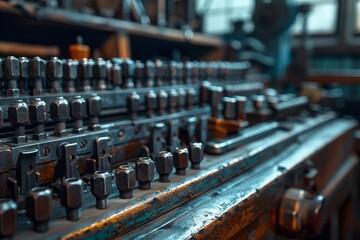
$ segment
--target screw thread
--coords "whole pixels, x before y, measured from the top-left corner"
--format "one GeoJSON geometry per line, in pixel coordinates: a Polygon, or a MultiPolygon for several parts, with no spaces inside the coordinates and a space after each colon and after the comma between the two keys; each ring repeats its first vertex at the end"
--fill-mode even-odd
{"type": "Polygon", "coordinates": [[[67,212],[67,219],[71,221],[78,221],[80,219],[81,215],[81,209],[79,208],[75,209],[68,209],[67,212]]]}
{"type": "Polygon", "coordinates": [[[108,208],[108,198],[104,198],[106,199],[97,199],[96,202],[96,208],[99,209],[104,209],[108,208]]]}

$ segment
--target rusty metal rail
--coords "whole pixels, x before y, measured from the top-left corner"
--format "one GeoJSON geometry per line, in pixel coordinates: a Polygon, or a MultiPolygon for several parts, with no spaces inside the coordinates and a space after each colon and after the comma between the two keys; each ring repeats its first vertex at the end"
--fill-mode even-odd
{"type": "MultiPolygon", "coordinates": [[[[288,146],[301,140],[301,137],[325,124],[330,125],[335,121],[343,121],[343,127],[333,133],[347,131],[355,127],[355,122],[351,120],[334,120],[336,116],[334,113],[331,112],[306,119],[302,124],[295,124],[292,129],[288,131],[280,130],[269,136],[236,149],[220,157],[208,156],[205,158],[200,171],[190,170],[186,177],[171,175],[172,182],[168,184],[155,181],[151,190],[135,190],[133,199],[129,200],[119,199],[115,193],[109,201],[109,208],[106,210],[98,210],[91,208],[84,211],[83,217],[76,225],[63,219],[54,220],[50,223],[51,227],[49,232],[41,236],[51,239],[56,239],[62,236],[64,239],[83,238],[109,238],[118,235],[122,235],[141,226],[186,202],[212,189],[250,169],[255,165],[260,163],[283,151],[288,146]]],[[[24,224],[16,237],[20,239],[26,236],[28,240],[38,238],[37,234],[28,235],[28,229],[31,227],[24,224]]],[[[60,206],[54,206],[55,211],[61,210],[60,206]]],[[[88,206],[94,203],[85,203],[88,206]]]]}
{"type": "MultiPolygon", "coordinates": [[[[202,239],[208,237],[229,239],[252,223],[255,219],[276,208],[284,191],[287,186],[301,181],[301,177],[299,169],[303,169],[307,159],[318,153],[320,149],[328,148],[329,144],[348,131],[351,126],[341,120],[332,123],[321,129],[314,134],[309,135],[304,142],[294,143],[281,153],[229,182],[222,185],[183,205],[126,235],[122,239],[187,239],[191,238],[202,239]]],[[[327,203],[335,206],[328,206],[326,216],[330,216],[331,210],[338,208],[353,189],[346,187],[354,183],[358,161],[356,157],[349,157],[321,193],[325,198],[327,203]]],[[[338,150],[343,146],[339,145],[338,150]]],[[[326,221],[325,217],[322,221],[326,221]]]]}

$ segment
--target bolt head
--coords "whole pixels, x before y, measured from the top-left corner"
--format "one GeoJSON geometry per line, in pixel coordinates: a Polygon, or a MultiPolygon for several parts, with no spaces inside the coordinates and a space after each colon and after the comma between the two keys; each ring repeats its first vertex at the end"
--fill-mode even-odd
{"type": "Polygon", "coordinates": [[[195,142],[190,144],[190,161],[193,163],[200,163],[203,159],[203,152],[204,154],[203,144],[199,142],[195,142]]]}
{"type": "Polygon", "coordinates": [[[153,180],[154,176],[154,169],[155,165],[154,161],[150,158],[146,157],[140,157],[136,163],[136,177],[139,182],[149,182],[153,180]]]}
{"type": "Polygon", "coordinates": [[[105,62],[102,58],[98,58],[95,62],[93,69],[93,74],[95,78],[100,79],[105,79],[106,77],[106,60],[105,62]]]}
{"type": "Polygon", "coordinates": [[[175,89],[171,89],[168,95],[169,105],[171,107],[176,107],[178,103],[178,96],[179,96],[176,90],[175,89]]]}
{"type": "Polygon", "coordinates": [[[78,62],[77,60],[69,59],[69,60],[63,63],[63,75],[65,79],[76,79],[78,74],[77,72],[78,66],[78,62]]]}
{"type": "Polygon", "coordinates": [[[98,199],[103,199],[107,198],[110,194],[112,189],[112,176],[110,173],[101,171],[97,171],[91,176],[90,183],[91,191],[94,196],[98,199]]]}
{"type": "Polygon", "coordinates": [[[47,77],[51,79],[59,79],[63,77],[63,65],[62,61],[58,58],[57,57],[53,57],[47,62],[46,67],[47,77]]]}
{"type": "Polygon", "coordinates": [[[172,79],[176,78],[177,68],[176,70],[177,64],[175,61],[171,61],[168,65],[168,73],[171,75],[169,75],[171,78],[172,79]]]}
{"type": "Polygon", "coordinates": [[[69,117],[69,106],[68,102],[65,98],[61,97],[59,97],[52,101],[50,105],[50,110],[51,118],[55,121],[66,121],[69,117]]]}
{"type": "Polygon", "coordinates": [[[106,63],[106,78],[109,80],[113,79],[112,78],[112,73],[113,65],[111,61],[109,60],[107,60],[106,63]]]}
{"type": "Polygon", "coordinates": [[[194,65],[192,62],[188,61],[187,62],[186,61],[184,65],[185,75],[184,73],[185,77],[190,78],[192,77],[192,72],[194,65]]]}
{"type": "Polygon", "coordinates": [[[182,62],[178,62],[176,65],[176,76],[177,80],[181,81],[183,80],[184,70],[184,64],[182,62]]]}
{"type": "Polygon", "coordinates": [[[184,106],[186,102],[186,93],[184,89],[180,88],[178,91],[178,105],[180,106],[184,106]]]}
{"type": "Polygon", "coordinates": [[[145,99],[146,101],[146,107],[149,109],[155,109],[157,106],[157,96],[155,92],[153,91],[149,91],[151,92],[148,92],[145,99]]]}
{"type": "Polygon", "coordinates": [[[134,92],[128,97],[127,102],[127,104],[128,110],[134,112],[138,111],[138,110],[140,106],[140,97],[138,93],[134,92]]]}
{"type": "Polygon", "coordinates": [[[11,235],[16,230],[17,214],[17,206],[15,202],[13,200],[9,199],[0,199],[0,236],[4,236],[6,237],[11,235]]]}
{"type": "Polygon", "coordinates": [[[29,120],[29,116],[28,107],[26,103],[21,100],[15,100],[8,108],[8,112],[9,120],[10,124],[15,125],[22,125],[26,124],[29,120]]]}
{"type": "Polygon", "coordinates": [[[160,151],[156,158],[156,168],[158,173],[161,174],[169,174],[172,172],[173,168],[173,156],[170,152],[164,151],[160,151]]]}
{"type": "Polygon", "coordinates": [[[88,102],[88,106],[87,104],[88,110],[88,115],[91,116],[96,116],[100,115],[102,107],[102,100],[100,96],[96,95],[93,95],[89,97],[88,102]]]}
{"type": "Polygon", "coordinates": [[[39,98],[37,98],[33,100],[33,101],[29,106],[29,119],[31,122],[32,123],[45,123],[47,120],[47,108],[46,103],[39,98]]]}
{"type": "Polygon", "coordinates": [[[118,87],[122,85],[122,70],[120,66],[121,65],[115,64],[114,64],[111,70],[110,76],[110,80],[111,79],[113,84],[118,87]]]}
{"type": "Polygon", "coordinates": [[[145,64],[146,72],[146,76],[149,78],[153,78],[155,75],[155,63],[153,61],[147,60],[145,64]]]}
{"type": "Polygon", "coordinates": [[[191,106],[195,103],[197,93],[196,93],[195,89],[191,88],[189,88],[186,93],[186,97],[187,101],[186,99],[188,105],[191,106]]]}
{"type": "Polygon", "coordinates": [[[173,163],[175,167],[175,168],[180,169],[184,169],[188,167],[189,156],[188,149],[186,148],[185,148],[180,147],[176,148],[173,154],[173,163]]]}
{"type": "Polygon", "coordinates": [[[27,195],[25,200],[26,208],[26,215],[31,219],[36,222],[43,222],[49,220],[51,216],[52,212],[52,206],[51,202],[52,200],[51,193],[50,189],[45,188],[41,187],[39,187],[32,189],[27,195]]]}
{"type": "Polygon", "coordinates": [[[60,201],[63,206],[69,209],[75,209],[80,208],[83,203],[84,199],[83,195],[84,189],[83,181],[81,179],[73,178],[69,178],[64,181],[61,185],[60,190],[60,201]]]}
{"type": "Polygon", "coordinates": [[[93,62],[94,64],[93,60],[87,59],[83,59],[79,62],[78,69],[78,76],[83,79],[91,79],[93,76],[93,62]]]}
{"type": "Polygon", "coordinates": [[[19,59],[20,69],[20,76],[25,79],[29,77],[29,62],[28,58],[24,57],[20,57],[19,59]]]}
{"type": "Polygon", "coordinates": [[[29,61],[29,76],[32,78],[44,78],[45,76],[45,60],[44,60],[39,57],[35,57],[29,61]]]}
{"type": "Polygon", "coordinates": [[[141,61],[137,60],[136,62],[135,60],[135,74],[138,79],[142,79],[144,76],[144,70],[145,66],[141,61]]]}
{"type": "Polygon", "coordinates": [[[19,60],[13,56],[10,56],[3,59],[3,77],[10,80],[15,79],[17,79],[20,75],[20,67],[19,60]]]}
{"type": "Polygon", "coordinates": [[[119,190],[130,190],[135,188],[136,184],[136,173],[134,168],[128,165],[122,165],[117,169],[115,177],[116,179],[116,185],[119,190]]]}
{"type": "Polygon", "coordinates": [[[129,59],[124,59],[121,64],[122,71],[123,77],[128,78],[133,77],[135,72],[135,62],[133,60],[129,59]]]}
{"type": "Polygon", "coordinates": [[[160,108],[166,108],[168,104],[168,95],[166,91],[162,90],[161,89],[158,95],[158,103],[160,108]]]}
{"type": "Polygon", "coordinates": [[[86,103],[85,99],[79,96],[76,96],[75,98],[71,100],[70,105],[70,113],[72,118],[77,119],[81,119],[85,116],[86,112],[86,103]]]}

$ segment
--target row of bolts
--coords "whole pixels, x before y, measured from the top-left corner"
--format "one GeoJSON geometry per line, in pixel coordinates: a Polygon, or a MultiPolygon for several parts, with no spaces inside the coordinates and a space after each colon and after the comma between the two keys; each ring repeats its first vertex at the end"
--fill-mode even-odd
{"type": "MultiPolygon", "coordinates": [[[[114,175],[108,172],[100,171],[95,172],[90,178],[90,190],[96,199],[96,208],[100,209],[104,209],[108,208],[108,198],[111,193],[113,179],[115,178],[116,187],[119,191],[119,198],[125,199],[129,199],[133,197],[133,191],[136,187],[136,179],[139,184],[139,189],[143,190],[147,190],[151,188],[151,183],[154,179],[155,165],[159,178],[159,182],[170,182],[170,176],[175,166],[177,175],[186,175],[186,171],[190,159],[192,169],[200,169],[200,163],[203,159],[204,151],[203,144],[198,142],[190,144],[189,149],[185,147],[180,147],[176,148],[173,154],[167,151],[161,151],[156,156],[155,163],[150,157],[142,157],[137,160],[135,164],[135,169],[129,164],[119,166],[114,175]]],[[[36,187],[29,192],[25,198],[26,214],[33,222],[33,229],[38,232],[45,232],[49,230],[49,223],[52,213],[52,194],[51,190],[45,187],[36,187]]],[[[81,215],[81,207],[84,201],[84,181],[75,177],[63,180],[59,188],[60,200],[61,205],[66,208],[66,218],[71,221],[76,221],[80,219],[81,215]]],[[[8,216],[13,216],[6,220],[7,229],[0,226],[0,236],[11,236],[16,229],[17,209],[17,204],[11,199],[0,199],[0,213],[9,212],[8,216]]],[[[0,225],[4,224],[0,215],[0,225]]]]}
{"type": "Polygon", "coordinates": [[[39,96],[44,94],[47,89],[50,94],[61,94],[63,91],[72,93],[77,92],[97,90],[99,91],[116,88],[133,88],[183,84],[189,84],[208,79],[235,80],[240,79],[245,69],[249,67],[246,62],[184,62],[167,62],[159,60],[142,62],[129,59],[119,59],[114,63],[100,58],[95,60],[89,59],[84,59],[79,62],[71,59],[67,60],[62,60],[55,57],[47,61],[37,57],[30,59],[24,57],[18,58],[12,56],[2,59],[0,57],[0,87],[3,91],[4,96],[9,97],[17,97],[25,95],[39,96]]]}

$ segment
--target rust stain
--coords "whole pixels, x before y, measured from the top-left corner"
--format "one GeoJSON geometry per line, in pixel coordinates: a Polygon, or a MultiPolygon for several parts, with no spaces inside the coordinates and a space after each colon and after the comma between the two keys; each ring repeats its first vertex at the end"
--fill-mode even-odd
{"type": "Polygon", "coordinates": [[[55,162],[49,162],[47,163],[46,163],[39,165],[36,166],[36,170],[39,174],[39,184],[44,184],[53,182],[54,180],[55,162]]]}
{"type": "MultiPolygon", "coordinates": [[[[89,234],[97,232],[110,225],[118,225],[130,215],[132,215],[148,209],[154,202],[152,201],[148,202],[146,198],[143,201],[137,204],[129,206],[125,210],[104,219],[100,221],[94,223],[88,226],[73,232],[69,234],[62,237],[61,239],[77,239],[85,236],[89,234]]],[[[193,183],[199,181],[204,180],[200,177],[195,179],[192,181],[184,182],[176,187],[169,190],[164,194],[159,194],[156,198],[158,202],[163,202],[168,201],[168,199],[179,194],[189,193],[189,191],[186,191],[193,183]]],[[[115,230],[116,234],[119,234],[118,231],[115,230]]]]}

